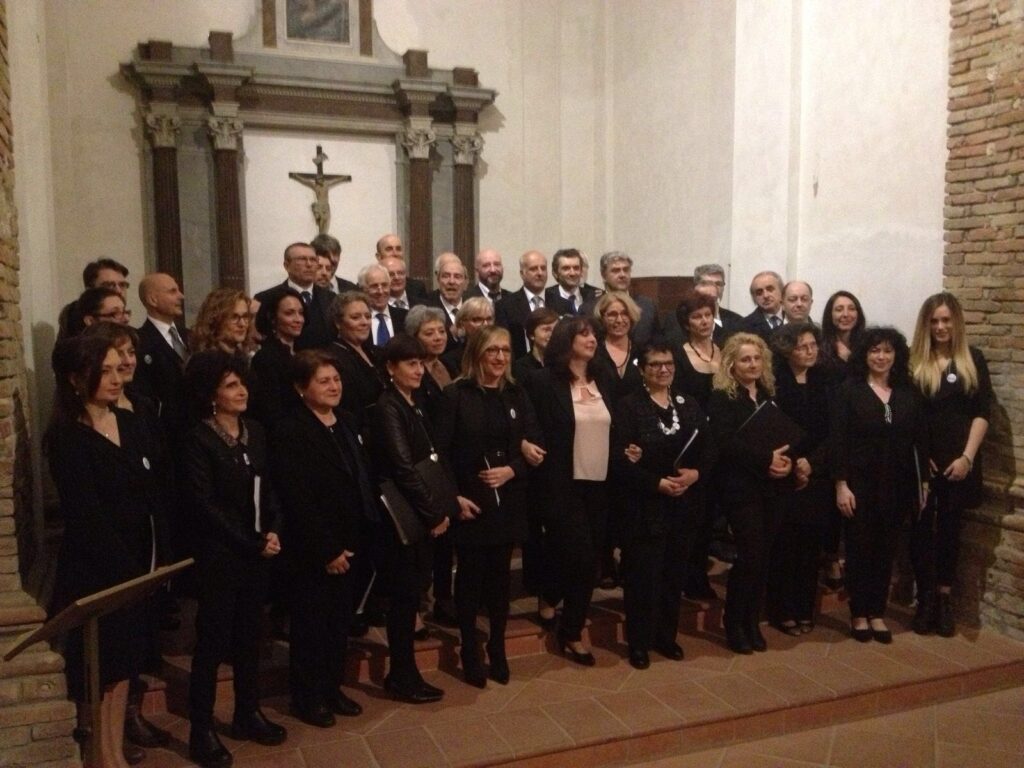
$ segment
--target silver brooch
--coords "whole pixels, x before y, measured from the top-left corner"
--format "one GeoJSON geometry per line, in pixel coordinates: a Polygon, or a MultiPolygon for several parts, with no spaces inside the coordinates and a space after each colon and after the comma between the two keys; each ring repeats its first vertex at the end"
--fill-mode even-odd
{"type": "Polygon", "coordinates": [[[146,364],[152,364],[153,360],[151,356],[152,355],[146,354],[143,359],[146,364]]]}
{"type": "Polygon", "coordinates": [[[675,398],[676,403],[681,404],[683,404],[685,401],[682,395],[677,395],[675,398]]]}

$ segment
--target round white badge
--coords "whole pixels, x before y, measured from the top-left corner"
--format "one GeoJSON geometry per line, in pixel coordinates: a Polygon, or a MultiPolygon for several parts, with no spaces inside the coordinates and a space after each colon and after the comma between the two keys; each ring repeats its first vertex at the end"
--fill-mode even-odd
{"type": "Polygon", "coordinates": [[[152,355],[146,354],[143,358],[144,362],[148,365],[148,364],[152,364],[153,360],[151,356],[152,355]]]}
{"type": "Polygon", "coordinates": [[[684,398],[680,395],[676,395],[675,399],[678,404],[682,404],[685,402],[684,398]]]}
{"type": "Polygon", "coordinates": [[[952,384],[956,382],[957,380],[957,376],[954,372],[950,372],[946,377],[947,382],[952,384]]]}
{"type": "Polygon", "coordinates": [[[148,470],[151,468],[150,461],[149,463],[148,457],[143,457],[142,459],[142,463],[145,469],[148,470]]]}
{"type": "Polygon", "coordinates": [[[516,412],[514,408],[510,408],[510,417],[514,420],[517,416],[516,412]]]}

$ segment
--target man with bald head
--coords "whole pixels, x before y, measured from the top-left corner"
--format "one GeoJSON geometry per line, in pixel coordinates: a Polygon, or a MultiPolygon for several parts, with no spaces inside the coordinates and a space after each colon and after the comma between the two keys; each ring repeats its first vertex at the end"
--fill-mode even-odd
{"type": "Polygon", "coordinates": [[[188,354],[188,332],[178,326],[183,316],[184,296],[175,279],[170,274],[154,273],[144,276],[138,287],[139,297],[148,317],[138,329],[139,345],[137,352],[138,363],[133,386],[157,404],[161,421],[170,434],[183,431],[186,423],[182,383],[184,367],[188,354]]]}
{"type": "Polygon", "coordinates": [[[785,317],[787,323],[810,322],[810,314],[813,302],[813,295],[811,286],[807,283],[799,280],[792,280],[784,286],[782,294],[782,306],[785,317]]]}
{"type": "MultiPolygon", "coordinates": [[[[398,258],[405,263],[403,243],[397,234],[384,234],[376,243],[375,259],[381,263],[385,258],[398,258]]],[[[405,286],[406,298],[408,304],[406,308],[425,303],[428,292],[427,288],[423,281],[412,277],[407,277],[405,286]]]]}
{"type": "Polygon", "coordinates": [[[489,299],[494,307],[512,293],[500,287],[503,277],[503,269],[502,256],[494,249],[483,249],[476,255],[474,263],[476,275],[476,283],[466,291],[466,298],[481,296],[489,299]]]}
{"type": "Polygon", "coordinates": [[[526,355],[530,347],[525,331],[526,322],[533,310],[545,307],[545,289],[548,278],[548,261],[542,252],[531,250],[523,253],[519,260],[519,270],[523,285],[521,289],[510,293],[495,304],[495,323],[507,329],[510,334],[514,360],[526,355]]]}

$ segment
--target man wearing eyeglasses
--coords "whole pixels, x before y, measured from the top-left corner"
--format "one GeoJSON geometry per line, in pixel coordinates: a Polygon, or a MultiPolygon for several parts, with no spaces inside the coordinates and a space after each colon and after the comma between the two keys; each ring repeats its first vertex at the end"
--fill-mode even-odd
{"type": "MultiPolygon", "coordinates": [[[[102,258],[87,264],[83,270],[82,278],[84,289],[102,287],[116,291],[127,302],[127,292],[130,286],[128,279],[129,271],[127,267],[113,259],[107,258],[102,258]]],[[[68,336],[71,318],[75,316],[74,309],[76,302],[72,301],[61,309],[58,320],[58,341],[68,336]]]]}
{"type": "Polygon", "coordinates": [[[330,310],[334,295],[330,290],[315,284],[318,266],[317,255],[313,247],[309,243],[297,242],[290,245],[285,249],[283,265],[288,278],[281,284],[257,293],[253,299],[261,305],[276,298],[276,294],[290,287],[300,294],[304,306],[305,322],[302,332],[295,343],[295,350],[299,350],[328,347],[336,335],[331,321],[330,310]]]}

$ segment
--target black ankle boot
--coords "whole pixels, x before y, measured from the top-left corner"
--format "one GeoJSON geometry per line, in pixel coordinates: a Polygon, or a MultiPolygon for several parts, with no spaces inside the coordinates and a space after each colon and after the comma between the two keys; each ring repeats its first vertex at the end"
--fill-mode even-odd
{"type": "Polygon", "coordinates": [[[744,629],[740,624],[727,621],[725,624],[726,638],[728,647],[734,652],[739,654],[748,655],[753,653],[753,649],[750,641],[744,629]]]}
{"type": "Polygon", "coordinates": [[[950,593],[940,592],[938,596],[935,625],[937,633],[943,637],[949,638],[954,636],[956,632],[950,593]]]}
{"type": "Polygon", "coordinates": [[[912,630],[919,635],[929,635],[933,629],[934,615],[936,608],[936,603],[934,593],[926,592],[919,595],[915,615],[912,621],[912,630]]]}

